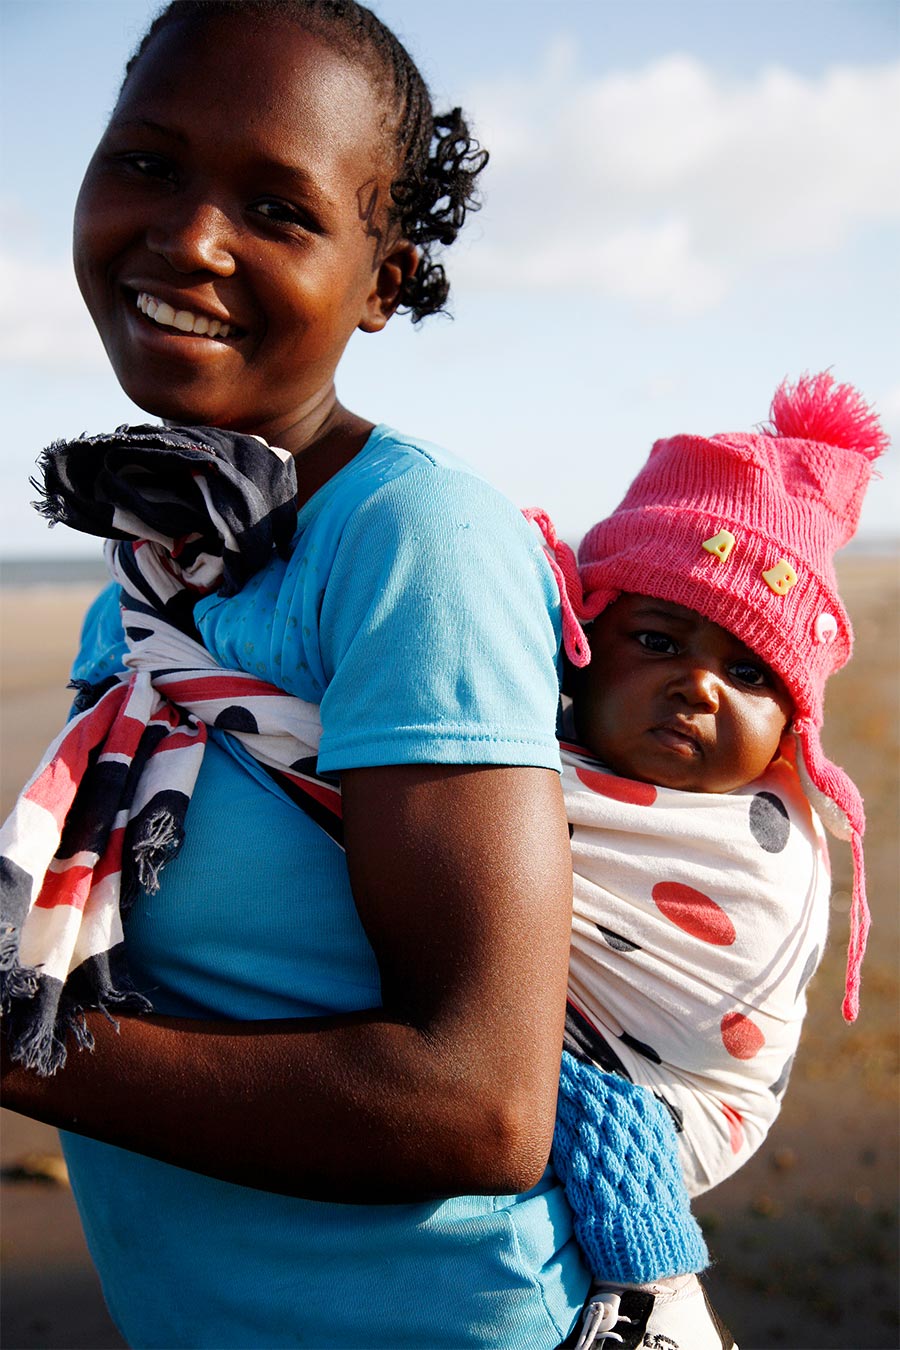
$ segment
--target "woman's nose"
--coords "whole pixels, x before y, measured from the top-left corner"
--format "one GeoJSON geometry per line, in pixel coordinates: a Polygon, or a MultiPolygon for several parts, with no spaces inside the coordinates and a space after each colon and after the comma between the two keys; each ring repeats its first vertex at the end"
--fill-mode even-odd
{"type": "Polygon", "coordinates": [[[170,199],[160,217],[147,230],[147,244],[151,251],[164,258],[176,272],[185,274],[200,271],[211,272],[219,276],[230,276],[235,270],[231,225],[226,214],[213,203],[186,199],[176,203],[170,199]]]}

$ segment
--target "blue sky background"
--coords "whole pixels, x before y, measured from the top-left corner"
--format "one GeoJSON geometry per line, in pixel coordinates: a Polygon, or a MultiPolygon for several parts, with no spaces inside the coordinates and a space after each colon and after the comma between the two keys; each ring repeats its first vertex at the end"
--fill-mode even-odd
{"type": "MultiPolygon", "coordinates": [[[[407,41],[441,106],[461,101],[492,153],[483,210],[448,257],[456,319],[432,319],[416,330],[400,317],[382,335],[354,337],[338,380],[341,397],[354,410],[445,444],[474,463],[520,505],[543,504],[571,540],[614,507],[657,436],[750,428],[765,418],[772,391],[784,375],[831,367],[874,400],[894,441],[900,428],[900,7],[895,0],[566,0],[374,0],[374,9],[407,41]]],[[[2,0],[2,189],[0,193],[0,381],[5,435],[0,466],[0,554],[97,552],[96,542],[47,527],[29,508],[28,477],[39,449],[54,438],[146,418],[118,390],[70,276],[69,235],[79,179],[115,98],[124,61],[157,7],[146,0],[2,0]]],[[[869,491],[860,536],[870,539],[899,533],[900,481],[895,447],[869,491]]]]}

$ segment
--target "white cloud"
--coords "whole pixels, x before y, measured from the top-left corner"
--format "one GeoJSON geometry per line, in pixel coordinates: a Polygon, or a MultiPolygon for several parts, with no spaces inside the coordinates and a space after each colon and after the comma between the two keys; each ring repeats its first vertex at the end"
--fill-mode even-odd
{"type": "Polygon", "coordinates": [[[70,261],[45,261],[15,254],[6,248],[0,252],[0,291],[4,298],[0,327],[0,361],[14,365],[28,365],[50,370],[66,369],[71,371],[103,368],[107,364],[104,351],[79,294],[70,261]]]}
{"type": "Polygon", "coordinates": [[[767,262],[833,254],[859,227],[900,219],[900,63],[864,68],[834,68],[813,79],[779,68],[764,69],[752,80],[725,79],[691,56],[673,55],[637,71],[590,79],[580,76],[572,46],[556,43],[537,77],[504,80],[470,91],[468,102],[491,154],[481,245],[462,260],[466,278],[481,286],[584,289],[678,312],[705,311],[719,304],[740,279],[767,262]]]}

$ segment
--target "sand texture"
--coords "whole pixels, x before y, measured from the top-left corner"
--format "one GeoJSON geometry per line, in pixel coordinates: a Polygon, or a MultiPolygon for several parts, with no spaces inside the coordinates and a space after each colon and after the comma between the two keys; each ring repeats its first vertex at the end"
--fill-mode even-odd
{"type": "MultiPolygon", "coordinates": [[[[697,1203],[716,1263],[709,1279],[712,1298],[744,1350],[892,1350],[900,1344],[898,1321],[897,1201],[898,1191],[898,791],[898,661],[897,620],[900,579],[897,560],[856,555],[845,558],[840,570],[842,590],[857,631],[855,661],[829,683],[825,749],[852,774],[866,800],[868,819],[866,848],[873,933],[863,978],[861,1018],[853,1028],[844,1025],[840,1016],[851,871],[848,849],[833,845],[834,890],[830,949],[811,990],[810,1012],[783,1112],[764,1147],[736,1177],[697,1203]]],[[[2,1134],[3,1302],[0,1343],[4,1349],[102,1350],[123,1345],[105,1312],[66,1184],[60,1182],[55,1132],[5,1113],[2,1134]]],[[[72,695],[63,687],[81,616],[94,589],[81,586],[0,590],[2,722],[0,726],[0,807],[4,815],[64,716],[72,695]]]]}

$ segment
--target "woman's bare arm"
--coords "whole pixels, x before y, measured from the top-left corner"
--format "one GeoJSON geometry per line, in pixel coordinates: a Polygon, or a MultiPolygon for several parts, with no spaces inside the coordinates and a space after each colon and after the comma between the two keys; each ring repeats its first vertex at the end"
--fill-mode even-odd
{"type": "Polygon", "coordinates": [[[70,1052],[67,1067],[53,1079],[40,1078],[4,1060],[4,1105],[39,1119],[227,1181],[292,1195],[361,1202],[404,1201],[454,1193],[514,1193],[535,1185],[545,1165],[552,1137],[562,1036],[571,913],[571,864],[558,775],[536,768],[403,766],[356,770],[343,774],[345,840],[355,901],[382,971],[383,1008],[339,1017],[241,1023],[155,1017],[122,1019],[118,1035],[98,1014],[88,1017],[97,1042],[94,1054],[70,1052]]]}

